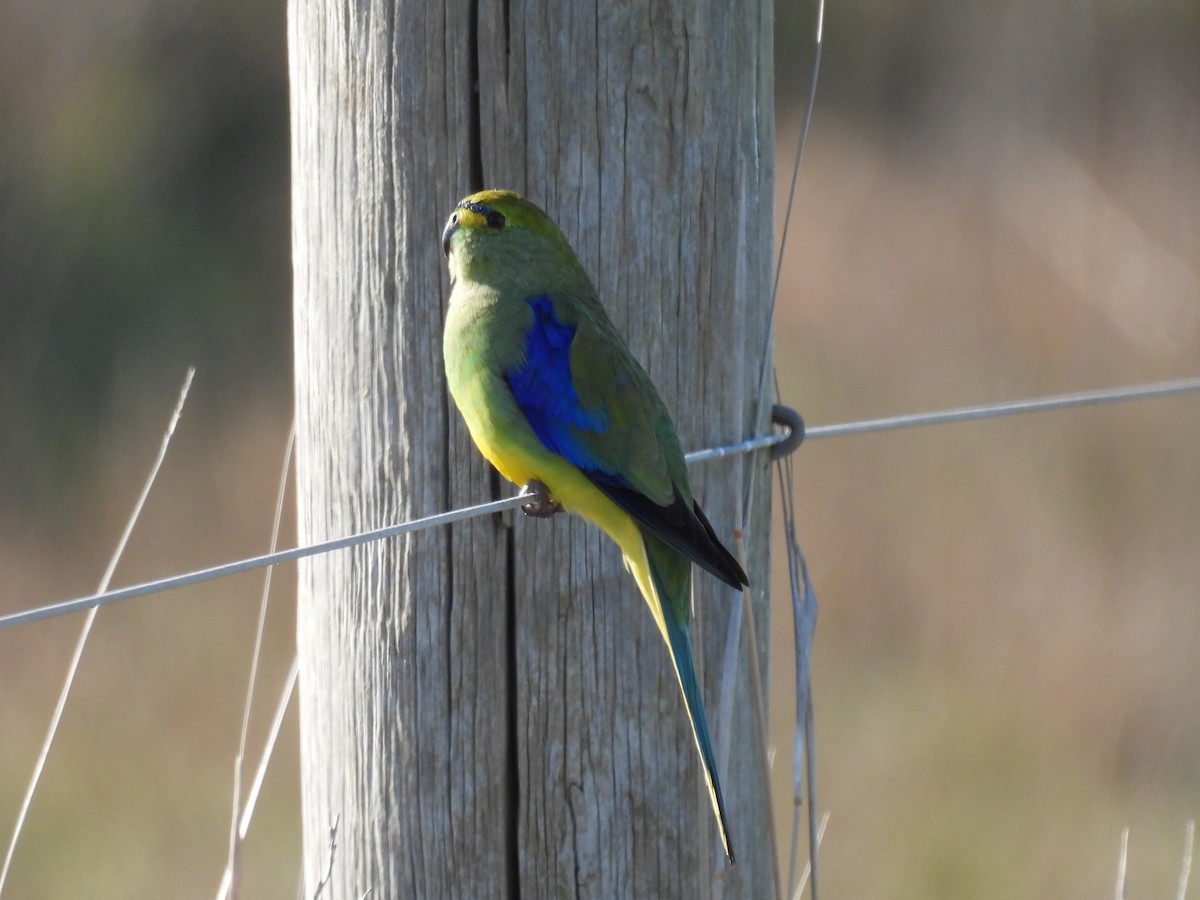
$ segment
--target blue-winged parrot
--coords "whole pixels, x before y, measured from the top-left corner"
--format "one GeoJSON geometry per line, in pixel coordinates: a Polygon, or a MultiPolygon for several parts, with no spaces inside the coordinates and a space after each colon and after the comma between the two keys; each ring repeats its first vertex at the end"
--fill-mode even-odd
{"type": "Polygon", "coordinates": [[[562,233],[541,209],[511,191],[487,190],[469,196],[456,205],[442,236],[453,284],[444,336],[444,360],[450,391],[480,451],[509,481],[541,491],[527,511],[544,515],[560,507],[580,515],[602,528],[619,546],[671,654],[691,723],[725,850],[732,862],[725,807],[689,640],[690,580],[693,561],[736,589],[748,584],[744,570],[719,539],[692,495],[681,447],[663,401],[599,302],[595,288],[562,233]]]}

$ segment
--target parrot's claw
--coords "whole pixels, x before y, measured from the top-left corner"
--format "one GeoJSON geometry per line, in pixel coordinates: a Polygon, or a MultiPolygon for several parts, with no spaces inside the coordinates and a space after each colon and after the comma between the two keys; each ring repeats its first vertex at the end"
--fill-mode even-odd
{"type": "Polygon", "coordinates": [[[530,502],[522,505],[522,511],[528,516],[538,518],[547,518],[561,511],[561,505],[550,497],[549,491],[546,485],[538,480],[533,479],[526,483],[520,492],[520,496],[530,498],[530,502]]]}

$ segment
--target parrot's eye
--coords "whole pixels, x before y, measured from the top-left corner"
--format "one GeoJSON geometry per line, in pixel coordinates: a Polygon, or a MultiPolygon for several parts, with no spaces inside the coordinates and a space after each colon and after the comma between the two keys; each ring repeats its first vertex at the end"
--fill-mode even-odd
{"type": "Polygon", "coordinates": [[[506,220],[503,214],[494,210],[490,210],[487,215],[486,222],[488,227],[497,230],[503,229],[506,220]]]}
{"type": "Polygon", "coordinates": [[[450,225],[452,226],[457,225],[459,221],[459,217],[456,211],[450,218],[450,225]]]}

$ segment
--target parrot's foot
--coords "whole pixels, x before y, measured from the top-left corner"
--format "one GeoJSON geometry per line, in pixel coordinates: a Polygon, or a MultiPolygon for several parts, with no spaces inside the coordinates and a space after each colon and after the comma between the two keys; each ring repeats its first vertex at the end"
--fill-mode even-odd
{"type": "Polygon", "coordinates": [[[529,497],[531,501],[521,506],[524,513],[528,516],[538,518],[547,518],[561,511],[561,505],[550,497],[549,491],[546,485],[538,480],[533,479],[526,483],[520,492],[520,496],[529,497]]]}

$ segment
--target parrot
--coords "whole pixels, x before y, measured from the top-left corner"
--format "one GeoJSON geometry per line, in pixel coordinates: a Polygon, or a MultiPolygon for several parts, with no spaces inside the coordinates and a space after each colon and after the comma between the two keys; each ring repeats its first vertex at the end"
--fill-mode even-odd
{"type": "Polygon", "coordinates": [[[736,590],[749,585],[743,567],[723,545],[691,492],[681,446],[663,400],[600,303],[596,289],[559,228],[538,206],[511,190],[484,190],[458,202],[441,236],[452,285],[442,342],[449,391],[476,446],[503,477],[524,488],[526,514],[543,517],[565,509],[601,528],[619,547],[669,651],[689,718],[726,857],[733,863],[726,812],[689,637],[691,567],[694,562],[736,590]]]}

